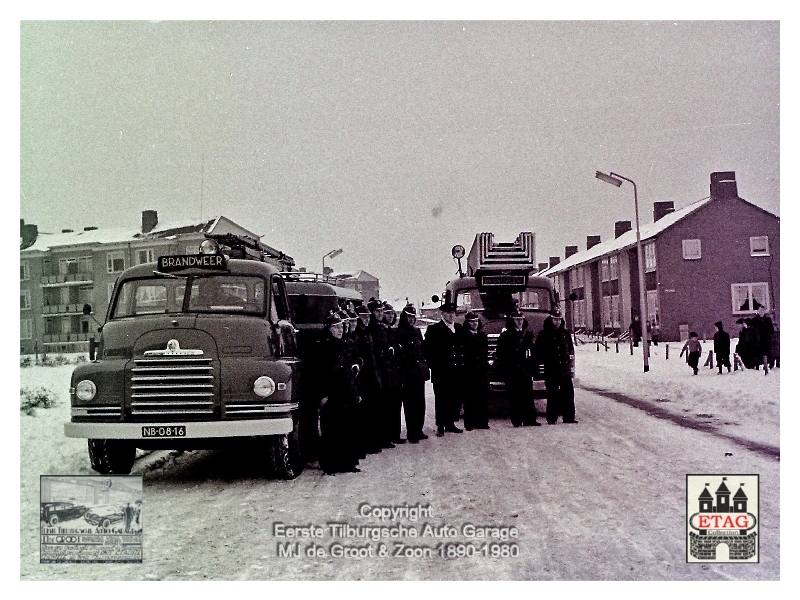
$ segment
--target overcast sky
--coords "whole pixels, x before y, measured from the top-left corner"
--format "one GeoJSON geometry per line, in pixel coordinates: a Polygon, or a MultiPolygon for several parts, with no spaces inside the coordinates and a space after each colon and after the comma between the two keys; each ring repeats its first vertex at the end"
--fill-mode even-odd
{"type": "Polygon", "coordinates": [[[380,278],[383,299],[428,300],[456,273],[449,249],[457,243],[469,248],[477,232],[493,231],[499,241],[512,241],[521,230],[535,232],[537,261],[564,254],[564,245],[585,246],[587,234],[612,239],[615,220],[633,220],[633,190],[626,184],[619,189],[594,179],[595,170],[614,171],[637,181],[642,223],[652,222],[652,202],[672,200],[677,209],[709,195],[710,172],[735,170],[741,197],[779,215],[779,26],[777,22],[455,22],[23,22],[21,26],[21,217],[42,231],[139,224],[142,210],[155,209],[161,222],[221,214],[262,235],[262,241],[294,257],[298,265],[320,271],[323,254],[341,247],[345,252],[328,263],[338,271],[363,269],[380,278]]]}

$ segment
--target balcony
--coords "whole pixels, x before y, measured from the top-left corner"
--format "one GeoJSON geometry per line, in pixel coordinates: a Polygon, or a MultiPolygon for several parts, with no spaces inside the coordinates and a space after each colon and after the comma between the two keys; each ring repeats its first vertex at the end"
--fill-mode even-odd
{"type": "Polygon", "coordinates": [[[42,308],[42,312],[43,316],[58,316],[81,315],[83,314],[82,309],[83,304],[60,304],[56,305],[44,305],[42,308]]]}
{"type": "Polygon", "coordinates": [[[56,287],[74,285],[84,285],[93,283],[93,274],[89,272],[77,272],[79,273],[74,273],[50,275],[44,275],[41,279],[41,287],[56,287]]]}
{"type": "Polygon", "coordinates": [[[96,334],[86,333],[75,333],[63,334],[42,335],[42,342],[45,344],[70,343],[88,342],[89,338],[96,334]]]}

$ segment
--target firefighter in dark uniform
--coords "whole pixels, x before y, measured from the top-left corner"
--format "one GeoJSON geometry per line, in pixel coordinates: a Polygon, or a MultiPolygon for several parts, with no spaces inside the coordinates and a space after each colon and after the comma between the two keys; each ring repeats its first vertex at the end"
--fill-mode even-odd
{"type": "Polygon", "coordinates": [[[359,357],[363,366],[359,378],[359,392],[362,400],[359,405],[357,419],[359,432],[358,436],[362,453],[379,453],[382,449],[376,440],[375,426],[375,407],[378,403],[381,395],[382,382],[376,357],[374,342],[370,329],[372,316],[369,310],[362,305],[356,308],[359,318],[355,332],[356,345],[359,357]]]}
{"type": "Polygon", "coordinates": [[[456,352],[456,333],[462,326],[454,321],[455,317],[455,306],[447,298],[440,308],[442,320],[429,326],[424,339],[423,350],[432,373],[431,378],[434,390],[435,400],[435,414],[438,437],[442,437],[445,432],[459,433],[463,431],[454,424],[459,417],[459,406],[458,395],[459,391],[458,368],[456,352]]]}
{"type": "Polygon", "coordinates": [[[575,419],[574,390],[572,380],[572,372],[574,361],[574,349],[571,333],[566,327],[559,308],[555,307],[548,318],[544,322],[543,327],[536,340],[536,352],[543,365],[547,399],[546,417],[548,424],[555,424],[560,414],[564,423],[578,423],[575,419]]]}
{"type": "Polygon", "coordinates": [[[403,444],[407,441],[401,437],[402,385],[403,385],[398,344],[398,318],[393,306],[387,302],[383,303],[383,317],[387,335],[388,351],[384,363],[383,379],[384,385],[384,405],[386,409],[385,422],[387,426],[386,437],[391,444],[403,444]]]}
{"type": "Polygon", "coordinates": [[[421,440],[429,437],[423,433],[426,406],[425,395],[425,381],[430,378],[430,371],[422,351],[423,339],[421,331],[415,326],[416,320],[416,308],[411,304],[407,304],[401,313],[397,330],[398,350],[400,354],[400,365],[403,382],[402,391],[402,401],[406,424],[407,438],[410,443],[417,443],[421,440]]]}
{"type": "Polygon", "coordinates": [[[464,325],[458,332],[457,346],[460,358],[460,380],[462,390],[461,394],[464,401],[464,428],[468,431],[475,429],[489,429],[488,420],[489,374],[489,350],[488,337],[482,330],[482,323],[477,312],[469,311],[465,317],[464,325]]]}
{"type": "Polygon", "coordinates": [[[496,357],[499,373],[506,386],[506,391],[509,401],[510,417],[514,427],[529,426],[539,426],[536,417],[536,412],[532,394],[532,379],[530,367],[534,344],[532,335],[528,328],[528,324],[519,309],[515,308],[507,319],[505,328],[501,333],[498,339],[496,357]]]}
{"type": "Polygon", "coordinates": [[[348,354],[343,336],[343,323],[338,314],[332,313],[325,320],[325,331],[321,340],[317,342],[313,352],[313,359],[319,380],[322,397],[320,401],[320,426],[321,432],[319,462],[321,467],[326,474],[332,475],[338,472],[360,472],[357,466],[359,457],[356,441],[356,411],[359,396],[356,381],[359,367],[348,354]]]}

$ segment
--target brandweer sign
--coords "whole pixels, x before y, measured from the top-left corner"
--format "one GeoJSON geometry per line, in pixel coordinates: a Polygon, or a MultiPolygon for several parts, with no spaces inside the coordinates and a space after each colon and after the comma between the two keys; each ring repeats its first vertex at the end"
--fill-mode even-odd
{"type": "Polygon", "coordinates": [[[166,272],[191,268],[216,269],[220,270],[225,269],[225,257],[220,254],[200,254],[196,255],[170,255],[158,257],[158,270],[166,272]]]}

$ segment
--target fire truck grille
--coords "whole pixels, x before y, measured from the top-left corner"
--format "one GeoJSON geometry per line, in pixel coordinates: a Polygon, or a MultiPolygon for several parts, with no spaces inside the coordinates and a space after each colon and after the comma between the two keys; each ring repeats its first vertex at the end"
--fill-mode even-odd
{"type": "Polygon", "coordinates": [[[213,385],[214,377],[211,359],[199,356],[179,357],[162,356],[136,359],[132,372],[130,393],[131,403],[131,417],[140,422],[155,419],[209,419],[214,417],[213,385]]]}

